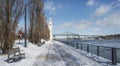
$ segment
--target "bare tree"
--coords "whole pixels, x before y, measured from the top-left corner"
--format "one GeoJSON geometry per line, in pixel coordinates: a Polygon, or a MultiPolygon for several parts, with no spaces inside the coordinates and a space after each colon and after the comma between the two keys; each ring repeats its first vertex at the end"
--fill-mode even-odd
{"type": "Polygon", "coordinates": [[[23,8],[24,0],[0,0],[0,8],[1,6],[0,13],[1,11],[0,15],[3,15],[1,17],[3,18],[0,18],[1,20],[3,33],[1,35],[3,36],[0,38],[4,39],[0,42],[4,44],[3,47],[3,53],[7,53],[7,50],[11,49],[14,43],[15,39],[15,33],[18,23],[19,20],[23,12],[23,8]]]}
{"type": "MultiPolygon", "coordinates": [[[[34,3],[32,3],[29,7],[29,14],[30,18],[29,16],[30,20],[30,25],[29,29],[30,27],[29,34],[29,41],[34,42],[36,43],[34,44],[36,44],[42,40],[40,39],[47,39],[45,38],[47,34],[47,33],[44,32],[48,32],[49,34],[49,29],[47,30],[45,29],[49,27],[48,26],[45,19],[43,9],[43,1],[41,0],[34,0],[34,1],[34,3]]],[[[29,0],[30,2],[33,1],[33,0],[29,0]]]]}
{"type": "Polygon", "coordinates": [[[50,33],[48,25],[46,21],[45,22],[43,25],[43,30],[41,35],[42,39],[49,40],[50,36],[50,33]]]}

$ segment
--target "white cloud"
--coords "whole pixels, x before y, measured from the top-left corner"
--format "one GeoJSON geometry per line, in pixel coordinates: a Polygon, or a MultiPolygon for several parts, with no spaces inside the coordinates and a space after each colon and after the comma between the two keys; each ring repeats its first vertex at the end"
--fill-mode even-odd
{"type": "Polygon", "coordinates": [[[51,14],[55,14],[58,7],[59,9],[61,7],[61,5],[56,5],[52,2],[48,1],[44,4],[44,9],[49,11],[51,14]]]}
{"type": "Polygon", "coordinates": [[[100,16],[105,14],[111,10],[112,8],[112,6],[110,5],[102,5],[96,9],[93,15],[94,16],[100,16]]]}
{"type": "Polygon", "coordinates": [[[98,19],[94,22],[93,22],[86,20],[82,20],[78,22],[67,22],[62,25],[63,28],[61,29],[69,29],[78,30],[79,32],[82,31],[80,32],[84,31],[82,32],[87,31],[89,35],[90,34],[104,34],[108,31],[114,30],[112,29],[119,30],[120,28],[120,13],[114,13],[102,19],[98,19]]]}
{"type": "Polygon", "coordinates": [[[120,29],[120,14],[118,13],[114,14],[113,14],[109,16],[104,18],[104,19],[97,20],[96,23],[98,25],[106,27],[114,27],[118,28],[119,27],[120,29]]]}
{"type": "Polygon", "coordinates": [[[67,28],[72,28],[77,30],[81,30],[88,29],[92,24],[92,23],[86,20],[81,20],[81,21],[77,23],[78,22],[67,22],[62,25],[61,26],[62,29],[67,28]]]}
{"type": "Polygon", "coordinates": [[[120,0],[117,2],[112,3],[112,7],[114,8],[118,8],[119,10],[120,6],[120,0]]]}
{"type": "Polygon", "coordinates": [[[73,23],[71,22],[66,22],[60,27],[62,28],[71,27],[73,23]]]}
{"type": "MultiPolygon", "coordinates": [[[[99,6],[97,3],[97,8],[96,9],[91,16],[94,18],[97,17],[99,17],[107,15],[115,9],[117,9],[116,12],[120,10],[119,7],[120,9],[120,2],[115,1],[113,2],[112,2],[108,4],[100,4],[99,2],[99,6]]],[[[115,11],[114,10],[114,12],[115,12],[115,11]]]]}
{"type": "Polygon", "coordinates": [[[95,0],[88,0],[88,2],[86,4],[89,6],[93,6],[95,4],[95,0]]]}
{"type": "Polygon", "coordinates": [[[92,31],[96,32],[100,32],[101,30],[101,28],[96,27],[92,29],[94,30],[92,31]]]}
{"type": "Polygon", "coordinates": [[[74,28],[78,30],[81,30],[89,28],[91,26],[91,22],[90,22],[86,20],[81,20],[78,24],[74,24],[74,28]]]}
{"type": "Polygon", "coordinates": [[[52,13],[55,13],[56,11],[56,7],[52,4],[54,3],[48,1],[45,3],[44,7],[45,5],[44,9],[45,7],[45,10],[49,10],[51,14],[52,13]]]}

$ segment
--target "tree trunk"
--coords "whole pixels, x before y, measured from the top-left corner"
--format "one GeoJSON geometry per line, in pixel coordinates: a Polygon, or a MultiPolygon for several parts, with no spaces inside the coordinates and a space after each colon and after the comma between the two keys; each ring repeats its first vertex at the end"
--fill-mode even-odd
{"type": "Polygon", "coordinates": [[[10,27],[9,29],[10,21],[9,8],[9,0],[6,0],[6,19],[7,17],[5,28],[5,33],[4,38],[5,36],[5,41],[3,49],[3,52],[5,55],[10,48],[9,45],[9,34],[10,30],[9,32],[10,27]]]}

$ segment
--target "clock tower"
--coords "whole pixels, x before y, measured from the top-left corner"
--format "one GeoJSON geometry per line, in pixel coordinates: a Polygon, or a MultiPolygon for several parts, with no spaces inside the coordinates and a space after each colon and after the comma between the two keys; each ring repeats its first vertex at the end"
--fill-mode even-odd
{"type": "Polygon", "coordinates": [[[52,34],[52,18],[49,18],[49,24],[50,36],[50,40],[52,40],[53,39],[52,34]]]}

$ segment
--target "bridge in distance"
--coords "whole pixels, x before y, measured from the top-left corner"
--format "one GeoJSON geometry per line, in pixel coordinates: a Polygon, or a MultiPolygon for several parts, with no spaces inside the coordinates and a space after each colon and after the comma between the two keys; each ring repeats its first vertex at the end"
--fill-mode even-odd
{"type": "Polygon", "coordinates": [[[62,39],[60,38],[69,39],[98,39],[101,38],[99,37],[103,35],[81,35],[75,33],[69,32],[65,32],[63,33],[57,34],[53,34],[53,38],[56,39],[62,39]]]}

